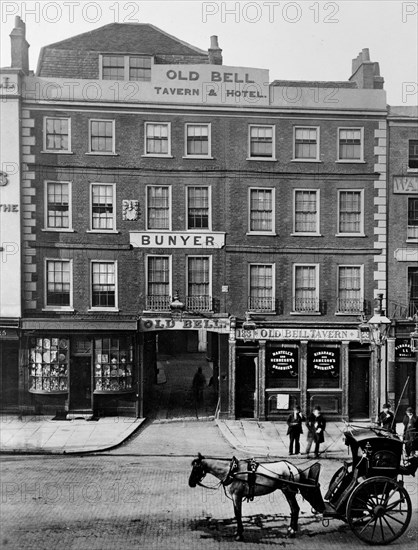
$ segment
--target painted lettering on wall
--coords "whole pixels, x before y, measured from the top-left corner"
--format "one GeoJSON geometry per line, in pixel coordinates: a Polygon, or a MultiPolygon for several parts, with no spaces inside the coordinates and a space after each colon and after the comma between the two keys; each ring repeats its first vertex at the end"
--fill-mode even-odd
{"type": "Polygon", "coordinates": [[[418,176],[393,176],[393,193],[405,194],[418,193],[418,176]]]}
{"type": "Polygon", "coordinates": [[[0,204],[0,213],[6,213],[10,212],[15,213],[19,212],[19,205],[17,204],[0,204]]]}
{"type": "Polygon", "coordinates": [[[144,248],[212,248],[216,249],[224,247],[225,242],[225,233],[188,233],[172,232],[168,233],[148,232],[130,232],[130,244],[135,247],[144,248]]]}
{"type": "Polygon", "coordinates": [[[229,323],[227,319],[209,319],[205,318],[197,319],[184,319],[162,318],[144,318],[140,320],[140,330],[145,332],[149,331],[170,330],[197,330],[202,329],[211,330],[217,332],[227,332],[229,329],[229,323]]]}

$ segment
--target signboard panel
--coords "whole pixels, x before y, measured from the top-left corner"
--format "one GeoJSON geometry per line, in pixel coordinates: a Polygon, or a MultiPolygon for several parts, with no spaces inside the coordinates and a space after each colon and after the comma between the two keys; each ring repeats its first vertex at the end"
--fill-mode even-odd
{"type": "Polygon", "coordinates": [[[397,194],[418,194],[418,176],[393,176],[393,192],[397,194]]]}
{"type": "Polygon", "coordinates": [[[197,318],[189,319],[191,318],[177,319],[168,317],[166,318],[141,318],[139,324],[139,331],[146,332],[164,330],[194,330],[205,329],[211,331],[222,333],[229,333],[229,319],[219,319],[215,318],[211,319],[207,318],[197,318]]]}
{"type": "Polygon", "coordinates": [[[130,243],[133,247],[142,248],[192,248],[219,249],[223,247],[225,243],[225,233],[221,232],[216,233],[178,232],[150,232],[130,232],[130,243]]]}
{"type": "MultiPolygon", "coordinates": [[[[360,340],[359,329],[309,329],[305,328],[301,329],[289,328],[266,328],[264,329],[255,329],[252,335],[252,339],[257,340],[263,339],[272,340],[304,340],[327,341],[345,341],[360,340]]],[[[248,334],[244,334],[243,329],[236,329],[236,339],[243,339],[244,335],[248,340],[248,334]]]]}

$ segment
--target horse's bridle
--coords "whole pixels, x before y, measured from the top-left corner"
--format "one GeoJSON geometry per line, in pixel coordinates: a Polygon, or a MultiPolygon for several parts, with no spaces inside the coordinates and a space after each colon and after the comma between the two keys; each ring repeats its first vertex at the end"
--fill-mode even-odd
{"type": "Polygon", "coordinates": [[[204,488],[211,489],[213,490],[219,488],[220,484],[225,487],[231,484],[234,479],[234,475],[238,468],[238,461],[234,455],[231,460],[229,468],[225,478],[220,480],[215,486],[211,487],[202,483],[201,483],[204,478],[208,473],[205,469],[200,460],[199,466],[201,467],[203,474],[199,481],[196,482],[196,484],[204,488]]]}

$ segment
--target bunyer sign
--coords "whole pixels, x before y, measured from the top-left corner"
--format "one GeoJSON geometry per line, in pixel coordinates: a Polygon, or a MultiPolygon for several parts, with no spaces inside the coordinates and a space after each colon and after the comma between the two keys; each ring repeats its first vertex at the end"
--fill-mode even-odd
{"type": "MultiPolygon", "coordinates": [[[[345,341],[360,340],[359,331],[358,329],[312,329],[276,328],[267,328],[254,330],[252,336],[254,340],[261,340],[265,339],[270,340],[304,340],[327,341],[345,341]]],[[[236,339],[243,339],[243,333],[242,329],[236,329],[236,339]]]]}
{"type": "Polygon", "coordinates": [[[130,232],[130,243],[133,247],[144,248],[200,248],[219,249],[223,247],[225,243],[225,233],[215,233],[211,232],[206,233],[178,232],[130,232]]]}

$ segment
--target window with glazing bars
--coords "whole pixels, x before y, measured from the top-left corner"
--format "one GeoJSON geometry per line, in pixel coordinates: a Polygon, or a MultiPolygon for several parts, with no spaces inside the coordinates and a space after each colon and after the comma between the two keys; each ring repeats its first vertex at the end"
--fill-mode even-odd
{"type": "Polygon", "coordinates": [[[115,307],[116,303],[116,267],[114,262],[92,262],[92,307],[115,307]]]}
{"type": "Polygon", "coordinates": [[[412,240],[418,239],[418,198],[412,197],[408,197],[408,219],[407,238],[412,240]]]}
{"type": "Polygon", "coordinates": [[[249,306],[251,310],[273,310],[274,283],[273,280],[273,265],[269,264],[266,265],[256,264],[254,265],[250,265],[250,287],[249,306]]]}
{"type": "Polygon", "coordinates": [[[260,157],[273,158],[273,127],[269,126],[252,126],[248,129],[250,130],[250,157],[260,157]]]}
{"type": "Polygon", "coordinates": [[[314,233],[318,231],[318,191],[302,190],[297,190],[295,193],[295,232],[314,233]]]}
{"type": "Polygon", "coordinates": [[[311,311],[317,311],[319,306],[318,298],[317,279],[317,270],[316,266],[295,266],[295,293],[294,297],[295,301],[294,306],[294,311],[308,312],[311,311]]]}
{"type": "Polygon", "coordinates": [[[66,306],[70,306],[71,298],[70,294],[71,288],[71,268],[70,261],[52,260],[46,261],[47,267],[46,282],[47,286],[46,305],[49,306],[57,306],[61,307],[66,306]]]}
{"type": "Polygon", "coordinates": [[[69,212],[69,183],[53,182],[47,182],[47,203],[46,207],[47,211],[47,227],[52,229],[67,229],[70,227],[69,212]]]}
{"type": "Polygon", "coordinates": [[[360,266],[340,266],[338,270],[338,302],[337,311],[344,313],[360,313],[363,311],[361,281],[361,270],[360,266]]]}
{"type": "Polygon", "coordinates": [[[162,124],[146,123],[146,154],[165,155],[169,154],[169,145],[168,141],[169,133],[169,129],[168,124],[162,124]]]}
{"type": "Polygon", "coordinates": [[[147,279],[148,283],[148,296],[161,297],[169,297],[170,293],[170,273],[169,256],[148,256],[148,275],[147,279]]]}
{"type": "Polygon", "coordinates": [[[109,185],[95,184],[91,186],[92,198],[92,229],[99,230],[114,230],[114,185],[109,185]]]}
{"type": "Polygon", "coordinates": [[[361,160],[362,156],[361,129],[339,129],[339,160],[361,160]]]}
{"type": "Polygon", "coordinates": [[[125,63],[124,56],[104,55],[102,58],[102,78],[106,80],[125,80],[125,63]]]}
{"type": "Polygon", "coordinates": [[[187,124],[186,128],[187,136],[187,155],[192,156],[207,156],[209,153],[209,126],[205,124],[206,125],[191,124],[187,124]]]}
{"type": "Polygon", "coordinates": [[[90,152],[99,152],[114,153],[114,131],[113,133],[114,126],[113,121],[90,121],[90,152]]]}
{"type": "Polygon", "coordinates": [[[408,163],[408,167],[412,169],[418,169],[418,140],[409,140],[409,152],[408,163]]]}
{"type": "Polygon", "coordinates": [[[69,118],[46,118],[45,123],[45,149],[48,151],[69,151],[69,118]]]}
{"type": "Polygon", "coordinates": [[[170,229],[170,192],[169,187],[163,186],[149,186],[147,189],[147,225],[148,229],[166,230],[170,229]]]}
{"type": "Polygon", "coordinates": [[[409,316],[413,317],[418,314],[418,267],[408,267],[408,280],[409,316]]]}
{"type": "Polygon", "coordinates": [[[273,189],[250,189],[250,231],[255,232],[271,232],[273,229],[273,189]]]}
{"type": "Polygon", "coordinates": [[[340,191],[339,196],[339,233],[361,233],[362,229],[362,196],[361,191],[340,191]]]}
{"type": "Polygon", "coordinates": [[[209,257],[188,257],[188,296],[209,296],[210,279],[209,264],[209,257]]]}
{"type": "Polygon", "coordinates": [[[134,81],[151,81],[151,57],[146,57],[136,56],[129,58],[129,80],[134,81]]]}
{"type": "Polygon", "coordinates": [[[197,186],[195,187],[187,187],[187,197],[188,219],[187,225],[188,229],[209,229],[209,188],[197,186]]]}
{"type": "Polygon", "coordinates": [[[295,159],[317,159],[318,155],[318,142],[317,135],[318,133],[317,128],[295,128],[295,159]]]}

